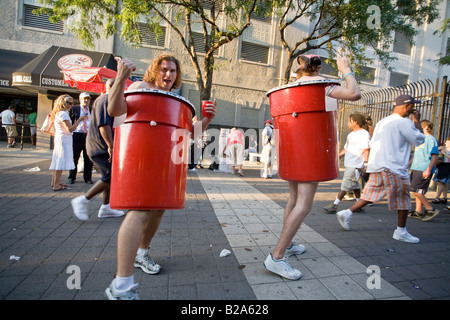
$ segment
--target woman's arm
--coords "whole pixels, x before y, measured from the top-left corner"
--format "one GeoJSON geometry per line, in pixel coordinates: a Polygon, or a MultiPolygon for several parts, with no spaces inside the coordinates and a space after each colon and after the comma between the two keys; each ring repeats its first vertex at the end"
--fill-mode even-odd
{"type": "Polygon", "coordinates": [[[66,130],[71,133],[72,132],[76,129],[80,122],[84,120],[87,116],[85,115],[83,115],[78,119],[72,124],[71,124],[70,120],[64,120],[62,123],[66,130]]]}
{"type": "Polygon", "coordinates": [[[339,71],[343,74],[346,82],[345,86],[336,86],[330,94],[330,97],[337,99],[348,100],[353,101],[360,100],[361,96],[360,90],[357,82],[355,76],[351,70],[349,60],[345,57],[337,56],[337,63],[339,71]]]}

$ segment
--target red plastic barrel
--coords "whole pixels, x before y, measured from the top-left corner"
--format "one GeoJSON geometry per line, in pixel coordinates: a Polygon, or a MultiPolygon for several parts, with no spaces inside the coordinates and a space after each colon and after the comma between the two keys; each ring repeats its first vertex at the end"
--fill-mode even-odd
{"type": "Polygon", "coordinates": [[[153,89],[139,89],[125,92],[125,96],[127,104],[127,117],[123,124],[116,128],[115,132],[111,184],[110,204],[112,208],[119,209],[141,210],[160,209],[179,209],[184,208],[187,176],[187,162],[189,150],[189,140],[192,129],[192,119],[195,114],[195,107],[187,100],[180,96],[169,92],[153,89]]]}
{"type": "Polygon", "coordinates": [[[326,87],[340,83],[330,80],[313,80],[296,82],[267,91],[270,102],[271,115],[274,119],[275,137],[277,150],[278,170],[280,178],[290,181],[306,182],[317,181],[326,181],[335,179],[339,173],[337,127],[337,119],[336,110],[327,110],[325,92],[326,87]]]}

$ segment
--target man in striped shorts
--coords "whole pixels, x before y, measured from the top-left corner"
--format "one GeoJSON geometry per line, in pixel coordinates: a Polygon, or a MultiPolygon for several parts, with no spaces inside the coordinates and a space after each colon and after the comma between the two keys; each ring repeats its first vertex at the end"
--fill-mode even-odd
{"type": "Polygon", "coordinates": [[[398,210],[398,225],[393,235],[394,239],[411,243],[418,243],[419,239],[408,233],[405,226],[408,212],[411,208],[411,200],[409,192],[409,176],[408,165],[411,153],[411,144],[418,146],[424,142],[424,136],[420,122],[420,112],[415,109],[415,104],[421,102],[413,99],[410,95],[400,95],[395,100],[393,113],[379,122],[376,126],[371,142],[371,151],[369,157],[367,171],[371,174],[359,201],[349,209],[337,212],[338,221],[345,230],[350,230],[349,223],[354,212],[373,202],[377,202],[387,195],[389,202],[389,210],[398,210]],[[406,118],[412,114],[412,121],[406,118]]]}

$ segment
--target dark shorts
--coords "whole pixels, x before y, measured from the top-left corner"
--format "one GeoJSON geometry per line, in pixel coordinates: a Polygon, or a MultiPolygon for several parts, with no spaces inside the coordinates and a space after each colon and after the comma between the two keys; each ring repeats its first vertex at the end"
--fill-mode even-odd
{"type": "Polygon", "coordinates": [[[112,165],[110,161],[107,159],[109,159],[109,155],[110,154],[107,153],[98,155],[94,156],[91,156],[90,158],[100,172],[102,176],[101,180],[106,183],[110,183],[111,181],[111,171],[112,165]]]}
{"type": "Polygon", "coordinates": [[[422,171],[413,170],[411,171],[410,182],[410,191],[416,193],[425,195],[428,189],[431,179],[431,175],[427,178],[423,178],[422,173],[424,172],[422,171]]]}

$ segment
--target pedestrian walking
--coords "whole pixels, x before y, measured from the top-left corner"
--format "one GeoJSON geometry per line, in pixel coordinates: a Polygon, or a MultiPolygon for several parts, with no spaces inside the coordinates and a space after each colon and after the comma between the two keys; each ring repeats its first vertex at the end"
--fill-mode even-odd
{"type": "Polygon", "coordinates": [[[337,212],[338,221],[345,230],[350,230],[349,224],[354,212],[373,202],[377,202],[387,194],[390,210],[398,210],[398,223],[393,235],[394,239],[410,243],[418,243],[419,239],[411,235],[406,229],[407,214],[411,207],[411,200],[409,192],[410,185],[408,168],[411,152],[411,144],[418,146],[424,142],[424,136],[420,121],[420,113],[416,108],[416,104],[421,103],[409,95],[400,95],[395,99],[393,113],[379,122],[376,126],[371,141],[371,147],[367,170],[371,174],[360,200],[348,209],[337,212]],[[412,121],[406,118],[412,114],[412,121]]]}
{"type": "Polygon", "coordinates": [[[81,152],[83,155],[83,177],[85,182],[91,184],[93,183],[92,178],[92,172],[93,164],[88,155],[86,149],[86,139],[90,124],[90,112],[91,114],[90,105],[91,97],[88,92],[84,92],[79,95],[80,105],[78,106],[74,106],[70,111],[70,116],[74,124],[79,117],[84,115],[84,120],[79,123],[73,133],[73,158],[75,165],[74,169],[70,170],[68,180],[69,184],[73,184],[76,179],[78,162],[80,158],[81,152]]]}
{"type": "MultiPolygon", "coordinates": [[[[138,289],[139,285],[134,280],[134,267],[140,267],[147,273],[159,273],[160,266],[152,261],[148,254],[150,243],[158,228],[165,210],[129,210],[119,230],[118,237],[117,262],[117,275],[106,290],[107,297],[112,300],[126,300],[139,299],[138,289]]],[[[155,58],[148,68],[143,80],[132,84],[128,89],[155,89],[169,91],[180,87],[182,79],[180,64],[176,58],[166,53],[155,58]]],[[[127,105],[124,98],[125,82],[136,68],[133,62],[126,59],[117,59],[117,74],[115,82],[108,95],[108,113],[114,117],[124,115],[127,111],[127,105]]],[[[194,127],[192,132],[202,134],[216,115],[216,101],[208,105],[205,110],[210,114],[195,125],[202,127],[196,130],[194,127]]],[[[159,168],[148,168],[148,170],[159,170],[159,168]]]]}
{"type": "Polygon", "coordinates": [[[435,166],[439,153],[437,140],[432,135],[433,127],[433,123],[427,120],[422,120],[421,125],[425,136],[424,143],[415,148],[413,158],[411,165],[410,184],[410,191],[415,195],[415,210],[411,211],[408,216],[414,218],[420,219],[423,221],[427,221],[435,217],[439,212],[439,210],[435,210],[425,197],[427,191],[436,167],[435,166]],[[422,212],[422,205],[425,209],[425,212],[422,212]]]}
{"type": "Polygon", "coordinates": [[[54,124],[55,128],[54,145],[51,164],[49,169],[53,170],[52,175],[52,187],[54,191],[59,191],[67,188],[66,184],[61,184],[60,180],[63,170],[71,170],[75,168],[73,158],[72,133],[81,122],[85,119],[85,115],[81,116],[72,124],[69,114],[69,110],[73,107],[73,98],[68,95],[61,95],[55,100],[52,112],[54,115],[54,124]]]}
{"type": "Polygon", "coordinates": [[[16,122],[16,118],[15,114],[16,106],[11,104],[8,108],[0,113],[0,116],[2,120],[2,127],[5,128],[7,137],[7,148],[14,148],[15,146],[15,140],[18,134],[17,135],[16,122]]]}
{"type": "Polygon", "coordinates": [[[353,131],[348,134],[346,142],[343,149],[339,155],[340,158],[344,156],[344,162],[345,170],[340,190],[334,202],[323,208],[328,213],[336,213],[339,204],[347,192],[353,192],[357,202],[359,200],[361,192],[361,186],[359,182],[360,177],[364,175],[367,167],[370,145],[370,136],[369,132],[363,129],[366,120],[364,115],[360,114],[350,114],[347,125],[353,131]]]}
{"type": "MultiPolygon", "coordinates": [[[[301,254],[306,250],[303,245],[292,242],[303,221],[311,210],[314,197],[319,182],[307,182],[289,181],[289,187],[290,193],[288,202],[284,211],[282,231],[276,246],[263,262],[266,269],[285,278],[292,280],[298,280],[302,275],[300,271],[292,267],[287,261],[287,257],[294,254],[301,254]]],[[[355,76],[351,70],[348,58],[338,56],[337,61],[338,69],[344,76],[346,86],[331,86],[325,89],[326,95],[332,98],[348,100],[359,100],[361,95],[355,76]]],[[[319,74],[321,67],[321,61],[319,56],[313,55],[304,55],[299,57],[298,61],[300,66],[299,77],[297,81],[324,80],[319,74]]]]}
{"type": "Polygon", "coordinates": [[[88,207],[89,201],[97,195],[103,193],[103,203],[98,212],[98,218],[120,217],[124,215],[123,211],[111,209],[109,203],[110,199],[111,165],[113,151],[114,133],[114,117],[109,116],[107,111],[108,101],[108,92],[114,83],[114,79],[110,79],[105,83],[106,93],[97,98],[93,105],[90,122],[90,128],[87,134],[86,145],[87,156],[92,160],[103,177],[91,187],[86,194],[73,199],[71,202],[75,216],[84,222],[89,219],[88,207]]]}
{"type": "Polygon", "coordinates": [[[266,179],[268,178],[272,178],[272,163],[274,158],[275,146],[274,130],[272,120],[268,119],[265,123],[265,127],[262,133],[262,139],[263,149],[261,155],[261,161],[264,163],[264,167],[262,177],[266,179]]]}
{"type": "Polygon", "coordinates": [[[230,131],[230,133],[227,138],[226,148],[224,149],[223,153],[227,153],[225,149],[228,149],[229,155],[229,164],[231,164],[232,171],[231,174],[236,174],[236,169],[238,169],[237,173],[241,176],[243,176],[244,149],[244,136],[242,132],[234,127],[230,131]]]}
{"type": "Polygon", "coordinates": [[[434,179],[437,183],[437,190],[436,197],[432,201],[433,203],[438,204],[447,204],[447,184],[450,183],[450,135],[446,140],[445,145],[438,148],[440,152],[440,159],[438,159],[437,170],[435,174],[434,179]]]}

